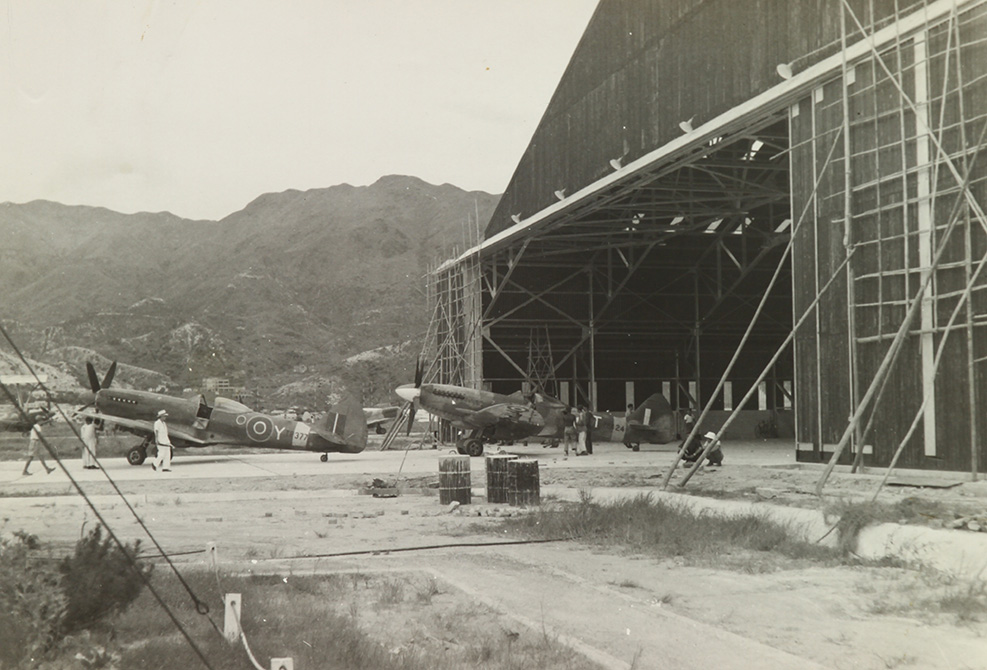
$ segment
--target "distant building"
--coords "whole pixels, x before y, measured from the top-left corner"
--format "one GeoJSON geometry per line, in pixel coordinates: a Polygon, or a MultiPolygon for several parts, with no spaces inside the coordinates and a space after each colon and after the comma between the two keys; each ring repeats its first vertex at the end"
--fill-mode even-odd
{"type": "Polygon", "coordinates": [[[216,393],[225,393],[232,389],[228,378],[209,377],[202,380],[202,388],[206,391],[210,391],[216,393]]]}
{"type": "Polygon", "coordinates": [[[243,402],[249,398],[252,394],[247,391],[245,387],[241,386],[233,386],[227,378],[209,377],[202,380],[201,387],[203,391],[230,398],[239,402],[243,402]]]}

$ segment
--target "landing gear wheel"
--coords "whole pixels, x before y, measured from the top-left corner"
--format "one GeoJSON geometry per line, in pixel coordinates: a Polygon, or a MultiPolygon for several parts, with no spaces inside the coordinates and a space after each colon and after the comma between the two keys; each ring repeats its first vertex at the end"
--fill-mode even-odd
{"type": "Polygon", "coordinates": [[[466,454],[472,457],[478,457],[483,455],[484,446],[481,440],[474,438],[470,438],[465,441],[463,446],[466,454]]]}
{"type": "Polygon", "coordinates": [[[130,449],[127,454],[127,460],[130,465],[135,466],[142,465],[145,461],[147,456],[145,448],[142,446],[137,446],[130,449]]]}
{"type": "Polygon", "coordinates": [[[325,453],[320,456],[320,461],[324,463],[326,463],[328,460],[328,454],[325,454],[325,453]]]}
{"type": "Polygon", "coordinates": [[[631,447],[632,451],[637,452],[641,451],[640,450],[640,444],[634,443],[636,444],[631,445],[631,447]]]}
{"type": "Polygon", "coordinates": [[[375,425],[375,430],[376,434],[381,435],[386,434],[388,431],[380,424],[375,425]]]}

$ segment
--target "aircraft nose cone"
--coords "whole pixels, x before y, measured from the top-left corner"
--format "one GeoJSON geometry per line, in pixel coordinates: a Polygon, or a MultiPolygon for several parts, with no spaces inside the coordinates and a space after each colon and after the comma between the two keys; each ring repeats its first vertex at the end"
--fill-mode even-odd
{"type": "Polygon", "coordinates": [[[407,384],[398,387],[395,391],[397,395],[406,401],[412,402],[418,399],[421,393],[421,389],[413,384],[407,384]]]}

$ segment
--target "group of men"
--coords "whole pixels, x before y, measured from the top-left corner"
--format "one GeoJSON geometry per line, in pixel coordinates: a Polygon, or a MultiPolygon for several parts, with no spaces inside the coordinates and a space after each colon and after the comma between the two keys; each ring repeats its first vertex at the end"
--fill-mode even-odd
{"type": "MultiPolygon", "coordinates": [[[[168,413],[163,409],[158,412],[153,428],[154,438],[157,453],[151,464],[153,471],[171,472],[172,445],[168,433],[167,423],[168,413]]],[[[40,461],[48,475],[56,469],[48,465],[44,457],[44,450],[41,445],[43,429],[54,417],[46,412],[37,418],[30,431],[26,460],[22,473],[23,477],[33,475],[29,468],[35,458],[40,461]]],[[[84,469],[99,469],[96,458],[98,443],[97,424],[93,417],[87,416],[79,432],[82,443],[82,464],[84,469]]]]}
{"type": "Polygon", "coordinates": [[[572,449],[575,456],[591,455],[593,451],[593,441],[591,427],[594,417],[588,408],[580,406],[574,410],[570,406],[566,406],[563,411],[563,439],[564,451],[566,458],[572,449]]]}
{"type": "MultiPolygon", "coordinates": [[[[567,405],[563,411],[563,435],[564,453],[567,458],[571,449],[576,456],[589,455],[593,454],[592,430],[593,414],[587,407],[579,406],[575,410],[567,405]]],[[[715,432],[708,431],[697,441],[692,441],[686,449],[684,441],[679,447],[682,460],[687,463],[693,463],[700,459],[705,451],[708,465],[722,466],[723,453],[715,432]]],[[[690,412],[684,418],[686,432],[690,433],[696,419],[690,412]]],[[[633,410],[633,405],[628,405],[627,411],[628,416],[633,410]]]]}

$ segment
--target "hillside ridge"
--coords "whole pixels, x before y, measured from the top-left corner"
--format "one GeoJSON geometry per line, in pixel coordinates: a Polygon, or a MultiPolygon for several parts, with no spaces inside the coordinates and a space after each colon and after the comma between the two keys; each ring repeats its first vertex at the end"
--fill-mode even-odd
{"type": "Polygon", "coordinates": [[[196,388],[204,377],[223,377],[247,388],[262,402],[304,377],[303,388],[348,385],[368,403],[390,400],[387,384],[402,382],[415,363],[401,360],[410,349],[418,349],[428,325],[424,281],[428,268],[462,247],[465,231],[487,221],[500,196],[428,183],[414,176],[388,175],[367,186],[341,185],[261,194],[242,209],[216,221],[183,219],[167,212],[124,214],[103,208],[38,200],[22,204],[0,203],[0,286],[0,318],[19,346],[36,359],[54,365],[69,363],[56,357],[71,346],[164,375],[170,389],[196,388]],[[360,358],[359,353],[379,349],[393,355],[360,358]]]}

